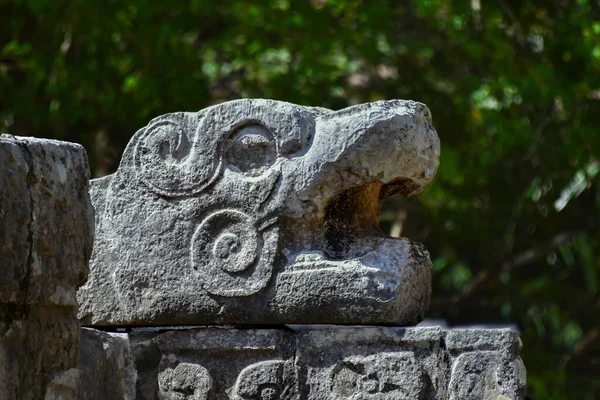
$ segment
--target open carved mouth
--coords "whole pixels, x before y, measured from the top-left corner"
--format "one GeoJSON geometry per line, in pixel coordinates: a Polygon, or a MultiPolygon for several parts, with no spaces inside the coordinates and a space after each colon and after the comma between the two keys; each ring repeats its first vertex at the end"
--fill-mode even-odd
{"type": "MultiPolygon", "coordinates": [[[[394,194],[409,195],[419,192],[422,186],[407,177],[398,177],[386,183],[374,180],[365,184],[346,189],[333,196],[326,204],[319,228],[314,230],[316,242],[311,242],[316,246],[301,248],[290,257],[283,273],[279,275],[278,287],[284,288],[307,284],[311,289],[306,295],[306,302],[316,296],[328,305],[331,293],[337,293],[334,297],[342,302],[351,301],[356,296],[361,296],[362,301],[384,303],[400,296],[399,291],[407,282],[416,281],[425,288],[429,279],[430,262],[428,254],[423,245],[404,238],[392,237],[386,234],[379,226],[381,202],[384,198],[394,194]]],[[[427,291],[417,293],[407,289],[405,296],[417,298],[427,295],[427,291]]],[[[285,289],[281,289],[281,295],[288,293],[285,289]]],[[[407,297],[406,302],[414,301],[407,297]]]]}
{"type": "Polygon", "coordinates": [[[344,190],[330,201],[326,208],[324,227],[324,244],[323,249],[326,257],[333,260],[339,260],[360,257],[366,252],[373,250],[382,239],[394,239],[383,232],[379,226],[380,202],[386,197],[396,194],[407,195],[414,192],[420,186],[407,178],[396,178],[388,183],[376,182],[371,182],[361,186],[344,190]]]}

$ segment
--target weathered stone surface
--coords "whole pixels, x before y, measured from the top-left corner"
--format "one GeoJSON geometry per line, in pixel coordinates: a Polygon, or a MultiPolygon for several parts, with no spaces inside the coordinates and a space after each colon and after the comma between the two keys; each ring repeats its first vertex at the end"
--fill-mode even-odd
{"type": "Polygon", "coordinates": [[[0,386],[0,399],[74,398],[77,375],[76,365],[79,352],[80,327],[76,315],[76,289],[86,279],[93,238],[93,211],[88,194],[89,169],[84,148],[75,144],[48,140],[0,135],[0,386]]]}
{"type": "Polygon", "coordinates": [[[94,231],[93,211],[88,194],[89,169],[85,150],[80,145],[51,140],[0,135],[0,214],[2,218],[0,222],[0,259],[3,264],[0,270],[0,303],[54,305],[71,307],[76,306],[76,290],[87,278],[94,231]]]}
{"type": "Polygon", "coordinates": [[[73,368],[49,376],[50,380],[46,387],[46,390],[44,400],[73,400],[77,399],[77,394],[80,382],[80,370],[73,368]]]}
{"type": "Polygon", "coordinates": [[[7,304],[0,306],[0,399],[41,399],[45,397],[46,389],[54,393],[56,388],[65,386],[65,376],[61,373],[76,367],[79,348],[79,324],[75,317],[75,310],[71,309],[49,308],[41,306],[7,304]]]}
{"type": "MultiPolygon", "coordinates": [[[[290,332],[276,329],[265,330],[243,329],[221,328],[204,328],[158,332],[132,332],[128,334],[132,359],[136,369],[135,376],[135,383],[127,385],[135,391],[135,399],[213,400],[288,399],[297,399],[295,372],[293,359],[294,351],[293,337],[290,332]]],[[[92,395],[91,399],[99,399],[103,397],[92,395]]]]}
{"type": "Polygon", "coordinates": [[[499,400],[524,398],[526,379],[526,373],[524,364],[518,356],[521,345],[520,340],[515,332],[508,330],[476,330],[469,329],[449,331],[446,336],[446,344],[453,363],[452,376],[450,383],[450,400],[501,399],[499,400]]]}
{"type": "Polygon", "coordinates": [[[126,334],[112,334],[88,328],[83,328],[81,338],[81,349],[78,366],[79,374],[77,398],[83,400],[120,399],[136,399],[132,388],[137,377],[128,350],[128,339],[126,334]]]}
{"type": "MultiPolygon", "coordinates": [[[[272,329],[199,328],[156,332],[132,332],[128,334],[132,363],[136,367],[135,383],[128,383],[137,399],[218,400],[222,399],[235,400],[320,400],[357,399],[388,400],[449,400],[453,399],[502,400],[523,400],[525,390],[525,371],[519,355],[520,343],[516,333],[508,330],[444,330],[440,328],[340,327],[323,326],[295,332],[272,329]]],[[[90,393],[89,399],[103,399],[90,393]]]]}
{"type": "Polygon", "coordinates": [[[379,323],[414,324],[420,320],[429,304],[431,263],[427,251],[419,244],[386,236],[378,229],[380,199],[394,193],[409,195],[420,192],[432,180],[438,164],[439,141],[426,106],[417,102],[397,100],[358,105],[339,111],[304,107],[278,101],[245,99],[226,103],[194,113],[174,113],[156,118],[132,137],[115,174],[92,182],[91,194],[96,210],[96,241],[91,263],[91,277],[78,294],[83,323],[94,325],[160,325],[225,323],[258,324],[291,323],[379,323]]]}
{"type": "Polygon", "coordinates": [[[443,399],[447,398],[446,387],[450,374],[443,342],[444,331],[438,328],[389,328],[367,327],[361,328],[317,329],[298,334],[297,363],[306,379],[300,391],[307,393],[306,399],[316,400],[325,399],[359,399],[398,400],[443,399]]]}
{"type": "Polygon", "coordinates": [[[213,391],[212,399],[231,399],[240,400],[268,398],[295,398],[295,377],[293,371],[293,346],[291,334],[280,330],[247,330],[213,328],[191,331],[173,331],[160,335],[157,340],[162,356],[159,368],[159,394],[168,399],[188,398],[180,395],[185,394],[186,386],[180,384],[179,379],[168,381],[168,370],[183,364],[186,370],[190,370],[191,366],[202,366],[206,372],[204,385],[195,390],[195,398],[208,399],[213,391]]]}
{"type": "Polygon", "coordinates": [[[519,338],[515,332],[508,330],[443,330],[437,327],[423,328],[392,328],[367,327],[308,331],[300,334],[297,340],[297,364],[300,370],[298,374],[306,377],[300,389],[310,400],[333,399],[377,399],[381,400],[420,399],[476,399],[480,400],[523,399],[525,391],[525,370],[519,355],[519,338]]]}

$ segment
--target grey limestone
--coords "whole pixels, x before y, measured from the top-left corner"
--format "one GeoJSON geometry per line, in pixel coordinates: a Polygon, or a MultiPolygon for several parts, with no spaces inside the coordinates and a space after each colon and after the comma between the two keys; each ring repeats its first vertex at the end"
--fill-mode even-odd
{"type": "Polygon", "coordinates": [[[0,399],[75,399],[78,378],[77,361],[79,353],[80,325],[76,315],[76,289],[86,280],[94,233],[93,210],[88,194],[89,169],[85,151],[80,145],[50,140],[0,135],[0,399]]]}
{"type": "Polygon", "coordinates": [[[349,399],[430,400],[435,399],[472,400],[515,400],[524,398],[525,388],[525,370],[519,356],[520,341],[516,332],[507,329],[487,330],[444,330],[438,327],[416,328],[400,328],[363,327],[325,330],[319,329],[302,332],[297,341],[297,363],[306,377],[302,391],[310,400],[333,399],[349,399]]]}
{"type": "MultiPolygon", "coordinates": [[[[358,399],[387,400],[523,400],[525,388],[525,371],[519,355],[520,343],[517,333],[507,329],[485,330],[448,330],[437,327],[345,327],[322,326],[294,331],[287,329],[242,329],[230,327],[210,327],[149,332],[134,331],[121,335],[129,344],[136,378],[128,380],[129,391],[136,399],[217,400],[322,400],[358,399]]],[[[114,382],[123,382],[126,376],[122,368],[115,368],[122,375],[114,382]]],[[[106,397],[92,396],[88,399],[100,399],[106,397]]]]}
{"type": "MultiPolygon", "coordinates": [[[[294,361],[295,339],[290,331],[278,329],[238,329],[223,327],[206,327],[202,328],[148,332],[133,331],[124,335],[128,345],[122,344],[131,360],[131,368],[120,369],[111,377],[114,383],[126,382],[124,392],[129,394],[123,398],[174,400],[212,400],[289,399],[298,398],[294,361]]],[[[103,399],[102,392],[91,390],[88,399],[103,399]]],[[[83,358],[79,363],[86,364],[90,363],[83,358]]]]}
{"type": "Polygon", "coordinates": [[[403,238],[388,238],[378,227],[380,200],[392,194],[412,195],[421,192],[434,177],[439,161],[440,144],[427,107],[418,102],[396,100],[362,104],[338,111],[301,106],[272,100],[244,99],[217,105],[194,113],[180,112],[157,117],[135,134],[125,150],[116,173],[91,182],[91,197],[96,210],[96,238],[89,281],[78,293],[81,320],[90,326],[131,325],[333,323],[376,324],[414,324],[421,320],[429,304],[431,261],[423,246],[403,238]]]}

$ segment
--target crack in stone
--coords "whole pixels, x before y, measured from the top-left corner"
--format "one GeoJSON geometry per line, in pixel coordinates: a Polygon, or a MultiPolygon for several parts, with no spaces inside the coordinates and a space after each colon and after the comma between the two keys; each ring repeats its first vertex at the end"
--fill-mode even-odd
{"type": "Polygon", "coordinates": [[[33,160],[33,156],[25,142],[17,139],[16,142],[23,151],[23,155],[27,163],[28,169],[26,182],[29,195],[29,214],[30,219],[29,223],[27,240],[28,248],[27,267],[24,278],[19,283],[19,288],[23,303],[27,303],[33,264],[33,243],[34,205],[34,200],[31,186],[35,182],[33,160]]]}

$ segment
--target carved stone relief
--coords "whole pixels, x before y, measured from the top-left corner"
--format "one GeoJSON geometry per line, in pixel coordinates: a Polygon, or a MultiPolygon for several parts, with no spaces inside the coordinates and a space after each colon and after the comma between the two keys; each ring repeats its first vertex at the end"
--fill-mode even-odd
{"type": "Polygon", "coordinates": [[[213,388],[213,380],[207,369],[197,364],[185,363],[177,363],[177,365],[165,367],[158,375],[159,397],[162,400],[208,400],[210,392],[213,388]]]}
{"type": "Polygon", "coordinates": [[[368,399],[391,400],[415,400],[422,399],[425,393],[426,386],[423,372],[415,358],[410,352],[388,353],[387,352],[365,356],[356,356],[347,358],[333,368],[331,375],[331,399],[368,399]]]}
{"type": "Polygon", "coordinates": [[[289,362],[278,360],[269,360],[250,365],[243,370],[238,377],[234,388],[232,400],[277,400],[290,398],[292,388],[289,381],[293,365],[289,362]]]}
{"type": "MultiPolygon", "coordinates": [[[[137,367],[137,373],[128,373],[138,381],[131,383],[124,375],[118,383],[128,382],[133,388],[124,388],[126,393],[135,392],[138,399],[274,400],[364,400],[501,399],[523,400],[525,391],[525,370],[519,355],[519,341],[517,333],[507,330],[444,330],[436,327],[420,328],[364,327],[303,327],[295,332],[273,329],[236,329],[231,327],[182,329],[151,334],[130,332],[128,352],[134,358],[130,364],[137,367]]],[[[92,381],[93,377],[86,377],[85,381],[92,381]]],[[[114,372],[105,376],[115,377],[114,372]]]]}
{"type": "Polygon", "coordinates": [[[410,195],[418,193],[433,179],[439,160],[439,142],[427,107],[417,102],[396,100],[364,104],[337,111],[305,107],[277,101],[244,99],[217,105],[195,113],[173,113],[156,118],[132,137],[115,174],[91,182],[92,200],[97,211],[95,248],[91,261],[91,278],[78,294],[83,322],[96,325],[151,325],[221,323],[383,323],[414,324],[421,319],[429,303],[431,261],[422,245],[403,239],[385,237],[378,227],[380,199],[395,193],[410,195]]]}
{"type": "Polygon", "coordinates": [[[489,330],[470,330],[466,329],[449,331],[446,335],[446,345],[451,356],[452,372],[449,384],[449,396],[451,400],[475,399],[494,400],[507,398],[512,399],[522,399],[525,395],[526,372],[523,363],[519,355],[521,344],[519,337],[516,333],[507,329],[489,330]]]}
{"type": "Polygon", "coordinates": [[[449,367],[446,355],[442,346],[444,332],[438,328],[385,328],[381,327],[339,328],[324,328],[298,332],[297,340],[296,363],[299,367],[298,375],[306,378],[299,385],[308,400],[331,400],[335,399],[364,400],[428,399],[431,392],[440,393],[442,399],[446,395],[449,376],[449,367]]]}
{"type": "Polygon", "coordinates": [[[266,286],[271,277],[277,239],[278,228],[272,226],[258,227],[250,215],[236,210],[222,210],[209,215],[196,230],[192,239],[191,250],[191,263],[197,277],[203,284],[204,289],[211,294],[225,296],[248,296],[256,293],[266,286]]]}
{"type": "MultiPolygon", "coordinates": [[[[157,363],[156,369],[148,368],[149,373],[138,378],[138,387],[151,387],[153,380],[159,382],[155,389],[161,399],[254,400],[266,399],[271,400],[279,399],[292,400],[297,398],[295,369],[292,359],[294,348],[289,332],[273,329],[267,330],[211,328],[188,329],[159,333],[152,337],[130,334],[130,340],[147,349],[154,348],[155,352],[150,357],[143,355],[145,359],[161,360],[157,363]]],[[[137,399],[151,398],[151,389],[143,392],[138,391],[137,399]]]]}
{"type": "Polygon", "coordinates": [[[431,181],[438,163],[439,143],[427,107],[415,102],[393,101],[360,105],[336,112],[267,100],[239,100],[192,113],[173,113],[153,120],[133,137],[115,174],[92,182],[91,198],[96,208],[96,240],[90,280],[78,294],[84,322],[102,325],[129,325],[127,332],[113,333],[81,328],[75,316],[75,288],[85,280],[92,241],[92,209],[87,198],[87,163],[81,146],[0,135],[0,166],[10,173],[0,176],[0,183],[12,190],[0,191],[0,200],[12,210],[0,235],[6,245],[0,251],[9,264],[0,274],[0,281],[7,289],[0,294],[0,312],[5,313],[0,331],[0,398],[22,398],[212,400],[359,400],[446,399],[523,400],[526,377],[517,333],[507,330],[444,330],[439,328],[300,326],[280,326],[288,322],[410,324],[420,320],[429,302],[431,261],[423,246],[403,238],[386,238],[378,229],[379,199],[393,193],[416,194],[431,181]],[[210,324],[222,326],[135,328],[131,325],[210,324]],[[243,324],[277,324],[281,328],[255,329],[243,324]]]}

